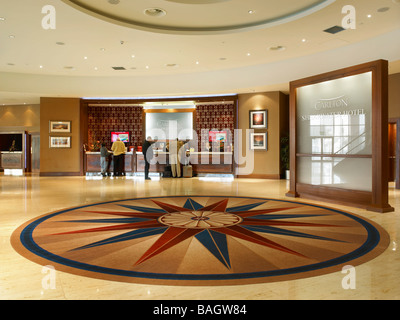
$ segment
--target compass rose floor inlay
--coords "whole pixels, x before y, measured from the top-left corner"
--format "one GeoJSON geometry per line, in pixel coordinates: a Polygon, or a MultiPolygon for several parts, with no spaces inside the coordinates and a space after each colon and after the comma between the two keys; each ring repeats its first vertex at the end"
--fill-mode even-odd
{"type": "Polygon", "coordinates": [[[339,271],[346,265],[356,266],[375,258],[385,250],[390,242],[386,231],[374,222],[350,213],[326,207],[291,201],[249,197],[201,196],[171,196],[164,197],[129,199],[81,206],[47,214],[24,224],[13,233],[11,240],[14,249],[26,258],[43,265],[52,265],[56,270],[101,279],[126,282],[171,285],[232,285],[289,280],[315,276],[339,271]]]}

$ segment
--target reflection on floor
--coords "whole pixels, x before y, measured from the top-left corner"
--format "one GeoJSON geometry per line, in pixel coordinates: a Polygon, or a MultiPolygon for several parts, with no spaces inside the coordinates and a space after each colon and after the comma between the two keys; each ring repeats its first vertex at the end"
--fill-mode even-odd
{"type": "Polygon", "coordinates": [[[79,276],[56,270],[53,278],[49,278],[51,271],[19,255],[10,245],[10,238],[15,229],[27,221],[47,213],[76,206],[132,198],[181,195],[185,196],[206,195],[257,197],[293,200],[285,197],[287,182],[283,180],[234,179],[227,177],[212,177],[169,179],[155,177],[150,181],[145,181],[140,177],[131,178],[127,177],[96,179],[92,177],[59,177],[55,178],[34,176],[18,177],[0,175],[0,239],[1,243],[0,260],[0,299],[205,299],[282,299],[400,299],[400,257],[397,250],[397,235],[400,230],[399,212],[400,208],[400,192],[390,185],[389,202],[395,208],[394,212],[382,214],[370,212],[364,210],[299,199],[295,201],[323,205],[354,213],[381,225],[390,234],[390,243],[388,248],[376,258],[355,268],[355,289],[343,288],[343,281],[347,274],[339,272],[303,279],[260,284],[208,287],[170,286],[124,283],[79,276]]]}

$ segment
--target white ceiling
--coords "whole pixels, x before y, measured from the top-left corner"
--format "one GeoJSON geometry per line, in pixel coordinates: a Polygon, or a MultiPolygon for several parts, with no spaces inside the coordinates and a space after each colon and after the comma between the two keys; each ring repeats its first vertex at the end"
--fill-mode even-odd
{"type": "Polygon", "coordinates": [[[41,96],[86,97],[159,97],[238,93],[279,90],[287,92],[289,82],[307,76],[378,59],[387,59],[390,63],[390,73],[400,73],[400,0],[392,0],[190,0],[30,0],[0,1],[0,104],[39,103],[41,96]],[[345,30],[335,35],[322,31],[336,25],[341,26],[343,17],[342,8],[347,5],[354,5],[356,16],[356,28],[345,30]],[[49,4],[55,8],[56,25],[54,30],[45,30],[41,24],[46,15],[41,9],[49,4]],[[150,13],[165,11],[165,15],[153,17],[145,14],[146,9],[154,9],[150,13]],[[115,70],[111,67],[124,67],[126,70],[115,70]],[[269,50],[281,46],[284,50],[269,50]]]}

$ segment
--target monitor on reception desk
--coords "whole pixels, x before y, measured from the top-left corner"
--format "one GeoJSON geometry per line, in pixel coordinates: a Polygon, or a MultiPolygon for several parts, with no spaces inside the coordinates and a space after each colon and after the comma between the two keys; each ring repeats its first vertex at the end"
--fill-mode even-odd
{"type": "Polygon", "coordinates": [[[125,132],[111,132],[111,142],[113,142],[117,141],[118,136],[119,137],[121,141],[125,143],[129,143],[130,141],[130,135],[128,131],[123,131],[125,132]]]}
{"type": "Polygon", "coordinates": [[[226,142],[227,140],[227,131],[209,131],[209,142],[226,142]]]}

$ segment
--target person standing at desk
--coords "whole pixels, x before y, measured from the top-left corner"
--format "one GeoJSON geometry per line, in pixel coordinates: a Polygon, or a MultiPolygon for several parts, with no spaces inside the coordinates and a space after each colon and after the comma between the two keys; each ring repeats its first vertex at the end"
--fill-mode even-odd
{"type": "Polygon", "coordinates": [[[114,157],[114,176],[122,175],[124,174],[123,169],[124,153],[125,155],[126,149],[125,144],[121,141],[119,137],[117,139],[112,145],[111,149],[113,153],[114,157]]]}
{"type": "Polygon", "coordinates": [[[145,162],[145,180],[152,180],[149,178],[149,174],[150,162],[153,157],[153,150],[151,140],[152,138],[149,136],[144,142],[142,146],[142,150],[145,162]]]}
{"type": "Polygon", "coordinates": [[[101,173],[104,178],[107,174],[107,169],[109,165],[107,163],[109,160],[109,155],[111,154],[107,149],[104,142],[101,145],[100,151],[100,155],[101,173]]]}
{"type": "Polygon", "coordinates": [[[181,176],[181,166],[180,159],[181,149],[183,145],[183,142],[176,139],[177,140],[172,140],[169,142],[169,146],[168,148],[169,152],[172,175],[175,179],[175,177],[180,178],[181,176]]]}

